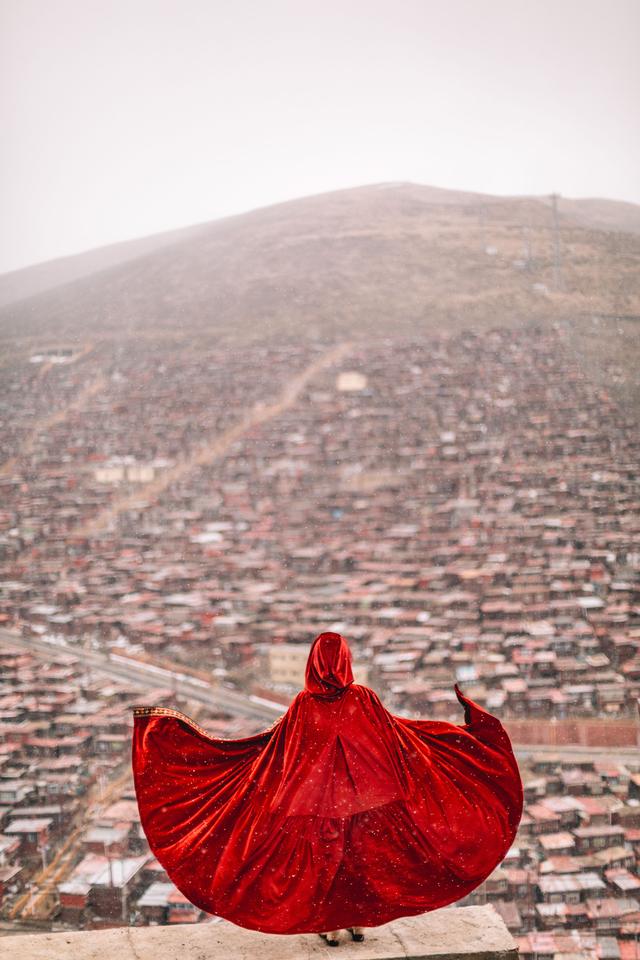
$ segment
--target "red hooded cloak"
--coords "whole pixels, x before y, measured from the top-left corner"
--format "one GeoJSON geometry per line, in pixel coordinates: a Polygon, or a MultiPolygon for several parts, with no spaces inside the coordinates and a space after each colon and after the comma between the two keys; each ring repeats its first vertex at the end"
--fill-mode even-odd
{"type": "Polygon", "coordinates": [[[493,871],[513,842],[522,811],[522,784],[509,739],[499,721],[454,689],[465,711],[465,724],[411,720],[388,713],[373,690],[353,683],[350,648],[338,633],[323,633],[314,640],[307,663],[305,688],[270,730],[239,740],[214,739],[182,713],[157,706],[134,709],[133,768],[141,821],[151,849],[174,883],[194,905],[251,929],[280,934],[315,932],[352,926],[371,926],[438,908],[464,897],[493,871]]]}

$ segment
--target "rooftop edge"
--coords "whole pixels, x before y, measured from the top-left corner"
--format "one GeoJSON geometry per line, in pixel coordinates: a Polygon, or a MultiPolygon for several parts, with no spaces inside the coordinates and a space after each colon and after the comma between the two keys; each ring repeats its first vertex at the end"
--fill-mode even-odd
{"type": "Polygon", "coordinates": [[[107,960],[117,957],[121,960],[250,960],[259,955],[262,960],[308,960],[330,956],[337,960],[448,960],[517,960],[517,946],[500,917],[490,905],[460,908],[446,908],[416,917],[400,919],[381,927],[368,930],[364,943],[352,943],[347,933],[342,933],[339,951],[326,945],[315,935],[276,936],[249,931],[228,923],[112,929],[90,931],[12,935],[2,938],[3,953],[15,960],[107,960]]]}

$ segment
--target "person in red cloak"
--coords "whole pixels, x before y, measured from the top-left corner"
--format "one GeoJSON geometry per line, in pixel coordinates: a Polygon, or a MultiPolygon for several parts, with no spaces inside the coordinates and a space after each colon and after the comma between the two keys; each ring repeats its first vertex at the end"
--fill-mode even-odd
{"type": "Polygon", "coordinates": [[[522,784],[510,741],[499,720],[454,689],[466,715],[464,725],[390,715],[373,690],[353,682],[350,648],[339,633],[322,633],[314,640],[307,663],[305,685],[286,712],[269,730],[240,740],[216,739],[183,714],[161,707],[134,707],[133,770],[141,821],[151,849],[178,889],[197,907],[249,929],[278,934],[316,933],[381,925],[399,917],[424,913],[465,897],[495,869],[512,845],[522,812],[522,784]]]}

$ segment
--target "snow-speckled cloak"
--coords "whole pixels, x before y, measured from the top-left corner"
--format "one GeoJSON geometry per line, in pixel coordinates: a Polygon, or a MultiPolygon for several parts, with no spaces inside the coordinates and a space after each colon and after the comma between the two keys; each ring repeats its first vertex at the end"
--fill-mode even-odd
{"type": "Polygon", "coordinates": [[[461,899],[485,879],[502,860],[515,837],[522,810],[522,784],[509,739],[500,721],[455,690],[465,712],[465,725],[408,719],[389,714],[373,690],[353,683],[350,650],[341,635],[326,632],[315,639],[308,660],[305,688],[271,729],[239,741],[214,738],[183,714],[159,706],[134,709],[133,770],[142,824],[152,850],[176,886],[198,907],[251,929],[280,934],[315,932],[352,926],[376,926],[402,916],[422,913],[461,899]]]}

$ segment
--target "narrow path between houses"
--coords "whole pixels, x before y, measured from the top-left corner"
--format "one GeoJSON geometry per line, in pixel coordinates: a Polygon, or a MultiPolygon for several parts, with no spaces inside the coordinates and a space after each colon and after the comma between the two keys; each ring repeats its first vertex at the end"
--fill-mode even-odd
{"type": "Polygon", "coordinates": [[[28,889],[13,905],[8,912],[9,919],[14,920],[21,917],[25,920],[49,919],[58,901],[57,886],[68,877],[77,863],[83,851],[83,839],[87,829],[93,822],[99,812],[105,809],[121,792],[124,787],[131,779],[130,767],[127,759],[118,767],[107,784],[93,785],[85,800],[86,806],[81,812],[79,824],[74,828],[64,843],[56,852],[50,863],[32,878],[28,889]]]}
{"type": "Polygon", "coordinates": [[[94,396],[105,388],[107,384],[107,379],[103,374],[99,374],[86,385],[82,389],[71,402],[64,407],[36,421],[29,432],[17,453],[0,466],[0,477],[10,475],[14,470],[19,460],[32,452],[37,440],[40,435],[66,420],[69,415],[78,411],[94,396]]]}
{"type": "Polygon", "coordinates": [[[74,535],[82,537],[94,535],[107,528],[116,517],[142,500],[154,501],[172,484],[180,480],[195,468],[213,462],[224,455],[233,443],[242,437],[249,429],[273,419],[292,406],[309,382],[320,372],[338,362],[351,348],[351,342],[342,342],[326,352],[291,380],[284,388],[277,399],[271,403],[258,403],[240,420],[211,441],[198,447],[150,482],[138,487],[132,492],[116,498],[93,518],[73,531],[74,535]]]}

